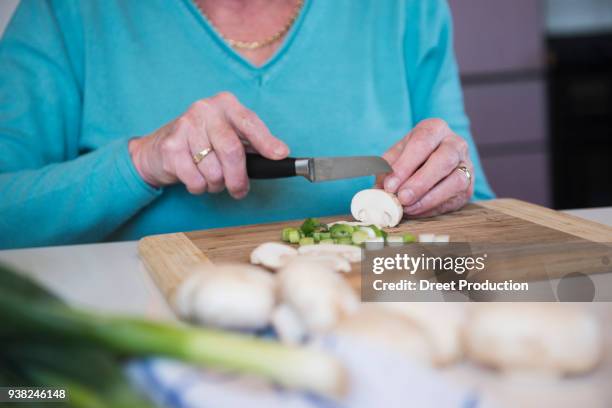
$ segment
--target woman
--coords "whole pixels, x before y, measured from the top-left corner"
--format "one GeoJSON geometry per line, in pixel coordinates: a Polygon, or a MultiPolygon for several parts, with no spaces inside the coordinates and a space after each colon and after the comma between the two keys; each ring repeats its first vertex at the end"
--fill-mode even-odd
{"type": "Polygon", "coordinates": [[[458,209],[471,199],[492,198],[469,132],[452,45],[451,16],[446,2],[438,0],[373,1],[269,0],[150,0],[143,2],[112,0],[22,0],[0,44],[0,247],[12,247],[87,242],[109,239],[134,239],[150,234],[346,213],[353,193],[372,186],[371,177],[314,184],[299,178],[249,181],[245,169],[245,145],[272,159],[294,156],[381,155],[392,165],[393,172],[376,181],[378,186],[397,194],[408,216],[428,216],[458,209]]]}

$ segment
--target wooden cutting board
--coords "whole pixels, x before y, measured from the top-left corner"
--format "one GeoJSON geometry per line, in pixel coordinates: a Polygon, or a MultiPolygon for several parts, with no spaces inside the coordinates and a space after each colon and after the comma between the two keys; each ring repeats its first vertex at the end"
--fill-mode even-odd
{"type": "MultiPolygon", "coordinates": [[[[405,220],[395,228],[389,229],[389,232],[398,232],[448,234],[454,242],[542,243],[593,242],[612,243],[612,228],[607,226],[514,199],[499,199],[470,205],[457,212],[423,220],[405,220]]],[[[198,263],[248,262],[250,253],[259,244],[270,241],[280,241],[280,231],[285,227],[298,227],[303,220],[292,221],[168,234],[145,237],[139,242],[139,253],[150,274],[167,299],[170,299],[177,285],[189,274],[191,266],[198,263]]],[[[354,264],[353,270],[346,278],[357,289],[360,283],[359,264],[354,264]]],[[[353,218],[349,216],[320,218],[323,223],[353,218]]]]}

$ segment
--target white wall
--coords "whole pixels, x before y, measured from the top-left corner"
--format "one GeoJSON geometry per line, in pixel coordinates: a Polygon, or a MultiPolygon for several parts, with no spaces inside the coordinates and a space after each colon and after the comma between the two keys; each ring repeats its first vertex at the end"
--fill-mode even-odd
{"type": "Polygon", "coordinates": [[[0,0],[0,35],[4,32],[5,27],[13,13],[13,12],[19,1],[20,0],[0,0]]]}

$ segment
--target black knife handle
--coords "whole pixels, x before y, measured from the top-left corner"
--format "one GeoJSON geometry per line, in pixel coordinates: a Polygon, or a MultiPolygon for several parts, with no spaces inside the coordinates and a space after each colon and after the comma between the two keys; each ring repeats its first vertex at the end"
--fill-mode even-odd
{"type": "Polygon", "coordinates": [[[287,158],[279,160],[273,160],[267,159],[257,154],[246,154],[246,165],[249,178],[256,179],[269,179],[282,178],[296,176],[295,158],[287,158]]]}

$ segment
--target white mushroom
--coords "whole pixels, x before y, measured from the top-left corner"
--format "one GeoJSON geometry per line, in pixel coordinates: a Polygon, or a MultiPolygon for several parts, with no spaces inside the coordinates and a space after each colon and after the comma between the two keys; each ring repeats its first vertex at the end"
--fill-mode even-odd
{"type": "Polygon", "coordinates": [[[536,372],[557,376],[565,374],[577,374],[590,371],[598,364],[601,358],[603,343],[601,329],[596,318],[583,309],[571,305],[537,303],[496,303],[477,306],[470,317],[466,333],[466,345],[468,356],[480,364],[511,372],[536,372]]]}
{"type": "Polygon", "coordinates": [[[260,245],[251,252],[250,261],[253,264],[260,264],[271,269],[278,269],[285,265],[288,260],[298,254],[297,250],[291,246],[275,242],[267,242],[260,245]]]}
{"type": "Polygon", "coordinates": [[[422,233],[424,234],[419,234],[418,239],[419,242],[422,243],[431,243],[435,242],[436,238],[435,234],[427,233],[422,233]]]}
{"type": "Polygon", "coordinates": [[[178,287],[174,301],[174,305],[181,316],[188,319],[192,319],[202,324],[229,329],[257,329],[266,327],[269,323],[275,303],[276,282],[272,274],[258,267],[246,264],[228,264],[215,266],[200,266],[178,287]]]}
{"type": "Polygon", "coordinates": [[[432,360],[435,365],[442,366],[454,363],[461,359],[463,353],[461,340],[466,318],[466,309],[459,303],[397,302],[385,302],[380,305],[387,309],[395,312],[414,322],[424,333],[432,347],[432,360]]]}
{"type": "Polygon", "coordinates": [[[307,335],[306,329],[302,321],[293,308],[286,304],[282,304],[277,306],[272,315],[272,324],[281,342],[288,344],[298,344],[302,342],[307,335]]]}
{"type": "Polygon", "coordinates": [[[360,262],[362,254],[361,248],[352,245],[336,244],[320,244],[316,245],[309,245],[298,247],[298,253],[305,255],[333,255],[340,256],[352,263],[360,262]]]}
{"type": "Polygon", "coordinates": [[[356,294],[343,277],[332,269],[324,266],[320,263],[303,260],[299,262],[295,261],[280,270],[278,276],[282,300],[294,310],[307,329],[309,333],[321,333],[332,329],[341,318],[355,312],[360,303],[356,294]]]}
{"type": "Polygon", "coordinates": [[[437,235],[437,233],[434,237],[434,242],[439,243],[446,243],[450,242],[450,236],[448,235],[437,235]]]}
{"type": "Polygon", "coordinates": [[[301,254],[288,260],[286,265],[294,261],[300,262],[304,260],[314,262],[320,263],[324,266],[332,269],[338,272],[344,272],[348,273],[352,270],[350,262],[346,258],[342,256],[337,254],[315,253],[309,253],[305,254],[301,254]]]}
{"type": "Polygon", "coordinates": [[[434,364],[434,353],[428,337],[421,328],[412,321],[397,313],[376,305],[364,305],[353,315],[341,321],[334,330],[335,335],[353,337],[364,341],[381,348],[389,349],[412,360],[428,366],[434,364]]]}
{"type": "Polygon", "coordinates": [[[396,196],[380,189],[368,189],[358,192],[353,198],[351,204],[351,213],[354,218],[365,223],[378,225],[382,227],[393,227],[400,223],[403,216],[403,208],[396,196]]]}

